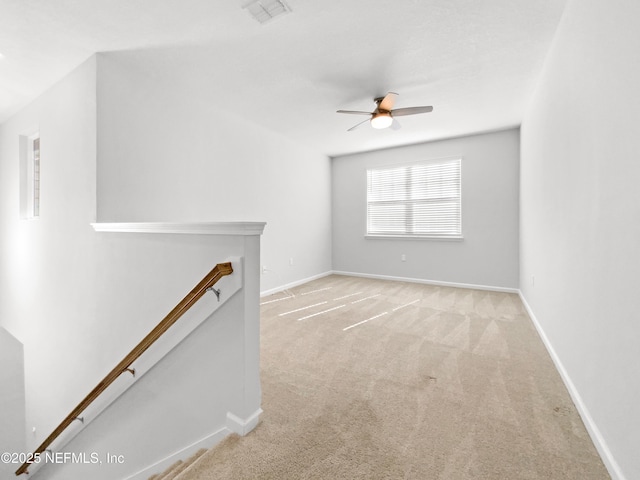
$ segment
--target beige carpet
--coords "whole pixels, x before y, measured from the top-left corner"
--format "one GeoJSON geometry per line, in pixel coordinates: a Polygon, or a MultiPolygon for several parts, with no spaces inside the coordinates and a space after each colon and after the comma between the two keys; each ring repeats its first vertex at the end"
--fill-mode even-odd
{"type": "Polygon", "coordinates": [[[608,475],[555,368],[516,294],[508,294],[337,276],[330,276],[262,300],[262,377],[264,414],[258,427],[246,437],[231,436],[175,478],[181,480],[238,479],[608,479],[608,475]]]}

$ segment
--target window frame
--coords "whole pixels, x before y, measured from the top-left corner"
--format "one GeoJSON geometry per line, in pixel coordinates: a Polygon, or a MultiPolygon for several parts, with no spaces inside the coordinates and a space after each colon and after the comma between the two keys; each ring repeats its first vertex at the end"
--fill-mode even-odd
{"type": "Polygon", "coordinates": [[[36,126],[28,131],[19,135],[20,190],[20,218],[25,220],[36,219],[40,217],[41,181],[41,136],[39,127],[36,126]],[[37,141],[37,157],[34,145],[37,141]]]}
{"type": "MultiPolygon", "coordinates": [[[[410,240],[414,239],[447,240],[463,240],[462,217],[462,172],[463,156],[450,156],[403,163],[375,166],[366,168],[365,235],[365,239],[395,239],[410,240]],[[398,233],[384,232],[371,232],[370,209],[370,204],[376,203],[370,199],[370,172],[378,172],[386,170],[390,170],[435,165],[443,165],[458,162],[458,181],[457,210],[458,229],[456,233],[430,233],[426,232],[412,233],[406,229],[402,232],[398,233]]],[[[406,204],[408,201],[410,205],[415,206],[419,201],[412,202],[406,198],[401,200],[397,200],[397,204],[406,204]]],[[[409,224],[406,214],[403,214],[405,227],[409,224]]],[[[393,203],[393,199],[386,202],[393,203]]],[[[416,185],[412,181],[411,185],[416,185]]]]}

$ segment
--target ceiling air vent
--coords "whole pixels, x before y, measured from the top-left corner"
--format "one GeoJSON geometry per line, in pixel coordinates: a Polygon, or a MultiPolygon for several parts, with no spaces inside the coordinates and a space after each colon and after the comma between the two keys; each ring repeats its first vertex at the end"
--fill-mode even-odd
{"type": "Polygon", "coordinates": [[[247,10],[255,20],[262,24],[276,17],[290,12],[291,10],[287,4],[282,0],[253,0],[244,4],[243,8],[247,10]]]}

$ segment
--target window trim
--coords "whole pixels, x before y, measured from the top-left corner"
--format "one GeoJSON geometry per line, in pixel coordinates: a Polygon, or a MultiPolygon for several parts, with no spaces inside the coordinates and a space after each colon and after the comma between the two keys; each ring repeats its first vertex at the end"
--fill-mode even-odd
{"type": "Polygon", "coordinates": [[[462,225],[463,221],[462,206],[462,185],[463,181],[462,174],[462,166],[464,158],[461,154],[455,156],[441,157],[402,163],[371,166],[366,168],[366,184],[365,188],[366,192],[365,207],[365,233],[364,238],[374,240],[378,239],[403,240],[416,240],[459,241],[464,240],[462,225]],[[425,165],[443,163],[456,160],[460,161],[460,234],[417,234],[403,233],[395,234],[385,233],[377,234],[368,232],[369,226],[369,173],[370,171],[409,167],[416,165],[425,165]]]}
{"type": "Polygon", "coordinates": [[[23,220],[31,220],[40,218],[41,192],[41,158],[42,154],[41,143],[41,136],[39,126],[36,126],[18,135],[19,151],[20,197],[20,218],[23,220]],[[35,157],[34,144],[37,139],[38,143],[38,158],[35,157]]]}

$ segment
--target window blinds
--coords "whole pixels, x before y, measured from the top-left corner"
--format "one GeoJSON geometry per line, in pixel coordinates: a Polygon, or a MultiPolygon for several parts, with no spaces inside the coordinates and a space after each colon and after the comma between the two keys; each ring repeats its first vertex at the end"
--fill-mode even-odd
{"type": "Polygon", "coordinates": [[[439,161],[367,170],[367,235],[376,236],[400,236],[461,237],[461,159],[439,161]]]}

